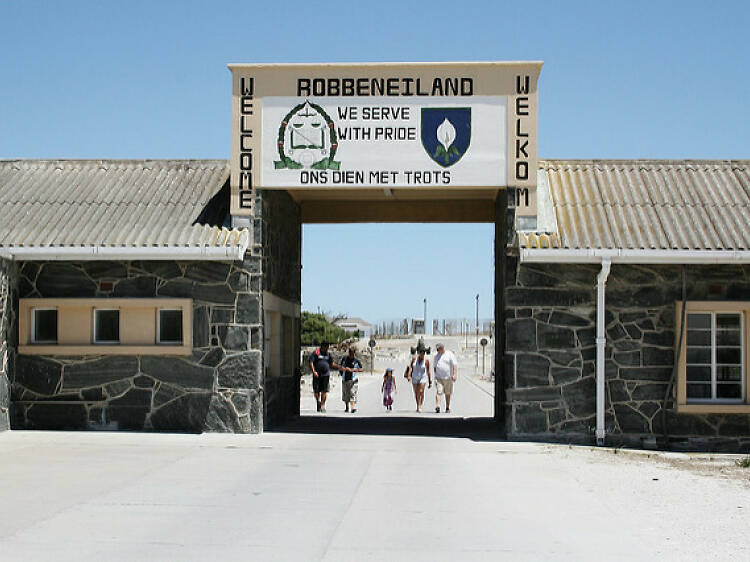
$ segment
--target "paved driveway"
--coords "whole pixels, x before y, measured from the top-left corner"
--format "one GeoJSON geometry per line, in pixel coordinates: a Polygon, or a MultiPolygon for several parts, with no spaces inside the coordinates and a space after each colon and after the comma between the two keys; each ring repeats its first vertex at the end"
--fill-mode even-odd
{"type": "MultiPolygon", "coordinates": [[[[413,560],[571,560],[680,559],[749,560],[750,472],[730,477],[707,461],[705,473],[637,455],[553,445],[501,442],[482,429],[484,421],[442,420],[443,428],[453,437],[438,436],[439,430],[366,435],[368,422],[375,431],[379,424],[362,419],[358,434],[345,434],[342,423],[355,420],[327,418],[332,433],[320,433],[311,415],[298,423],[301,433],[268,433],[256,436],[41,432],[7,432],[0,434],[0,560],[413,560]]],[[[397,429],[397,417],[387,422],[397,429]]],[[[426,417],[416,423],[432,423],[426,417]]]]}

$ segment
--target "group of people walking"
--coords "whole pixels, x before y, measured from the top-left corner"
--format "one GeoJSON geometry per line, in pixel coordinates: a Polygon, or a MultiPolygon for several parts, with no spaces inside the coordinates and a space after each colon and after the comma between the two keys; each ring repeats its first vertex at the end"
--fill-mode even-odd
{"type": "MultiPolygon", "coordinates": [[[[432,365],[426,355],[427,351],[420,339],[416,355],[412,357],[403,375],[412,386],[416,405],[416,412],[422,412],[425,392],[425,387],[431,388],[434,380],[436,388],[435,413],[441,413],[443,395],[445,398],[445,412],[449,414],[454,383],[457,378],[457,359],[451,351],[447,351],[441,342],[436,345],[436,354],[432,365]]],[[[324,342],[311,354],[309,362],[313,377],[313,388],[318,412],[326,413],[326,402],[330,387],[330,370],[338,370],[342,377],[342,400],[345,404],[345,411],[353,413],[357,412],[358,374],[363,371],[362,363],[356,356],[356,346],[348,346],[347,355],[337,364],[330,352],[328,342],[324,342]]],[[[381,388],[383,404],[387,411],[392,411],[397,389],[396,380],[393,374],[393,369],[389,367],[384,373],[381,388]]]]}

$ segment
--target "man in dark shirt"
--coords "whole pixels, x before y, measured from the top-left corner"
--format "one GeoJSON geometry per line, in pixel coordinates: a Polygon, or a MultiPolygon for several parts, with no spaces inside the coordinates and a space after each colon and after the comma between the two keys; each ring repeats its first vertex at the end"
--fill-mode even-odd
{"type": "Polygon", "coordinates": [[[357,411],[356,406],[358,390],[358,373],[363,372],[362,364],[359,359],[355,356],[356,349],[353,345],[348,348],[348,354],[341,360],[342,386],[342,399],[345,403],[345,412],[350,412],[354,413],[357,411]]]}
{"type": "Polygon", "coordinates": [[[325,407],[329,386],[330,373],[331,369],[339,369],[339,365],[334,362],[333,357],[329,351],[329,343],[324,341],[310,356],[310,366],[313,376],[313,389],[317,404],[317,411],[325,413],[326,411],[325,407]]]}

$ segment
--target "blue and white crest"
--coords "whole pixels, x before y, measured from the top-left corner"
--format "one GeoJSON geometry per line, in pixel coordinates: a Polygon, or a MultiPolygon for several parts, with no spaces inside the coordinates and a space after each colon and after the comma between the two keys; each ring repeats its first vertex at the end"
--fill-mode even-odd
{"type": "Polygon", "coordinates": [[[471,137],[471,108],[421,108],[421,137],[424,148],[430,157],[441,166],[447,168],[459,161],[469,148],[471,137]]]}

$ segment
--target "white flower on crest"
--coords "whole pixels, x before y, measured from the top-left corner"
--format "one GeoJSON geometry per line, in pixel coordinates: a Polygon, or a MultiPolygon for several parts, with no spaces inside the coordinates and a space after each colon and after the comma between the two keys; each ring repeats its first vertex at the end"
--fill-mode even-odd
{"type": "Polygon", "coordinates": [[[437,138],[441,145],[442,144],[446,152],[455,140],[456,136],[456,129],[446,117],[443,122],[439,126],[437,129],[437,138]]]}

